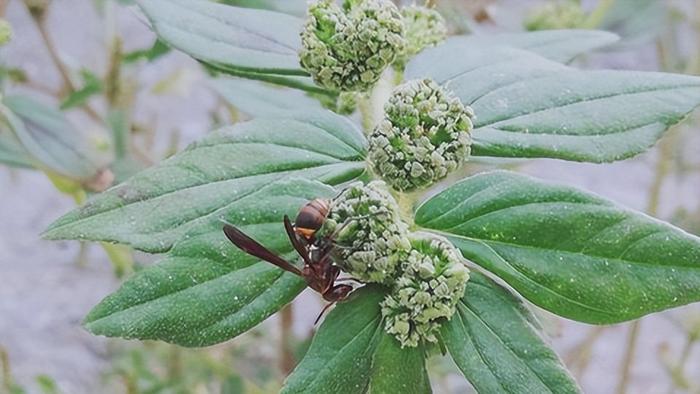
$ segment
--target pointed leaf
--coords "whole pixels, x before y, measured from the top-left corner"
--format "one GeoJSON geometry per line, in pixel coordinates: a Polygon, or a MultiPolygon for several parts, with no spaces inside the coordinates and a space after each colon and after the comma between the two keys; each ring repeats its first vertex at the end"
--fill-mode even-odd
{"type": "Polygon", "coordinates": [[[106,140],[97,135],[87,134],[73,126],[59,110],[55,109],[26,96],[14,95],[4,97],[0,106],[0,115],[5,117],[10,128],[23,148],[37,165],[48,169],[59,174],[75,180],[86,180],[91,178],[108,163],[110,159],[109,151],[106,140]]]}
{"type": "Polygon", "coordinates": [[[442,336],[453,359],[465,376],[479,393],[576,393],[580,391],[577,385],[555,353],[541,338],[534,318],[522,303],[505,289],[479,273],[472,273],[464,296],[457,307],[457,311],[450,321],[442,326],[442,336]]]}
{"type": "Polygon", "coordinates": [[[619,37],[614,34],[605,31],[587,30],[548,30],[544,31],[488,34],[482,35],[457,36],[448,42],[454,42],[457,46],[478,44],[492,46],[505,46],[523,49],[537,54],[553,61],[565,63],[580,55],[595,49],[607,46],[618,41],[619,37]]]}
{"type": "Polygon", "coordinates": [[[159,38],[169,45],[186,53],[198,60],[213,65],[260,73],[296,75],[307,75],[300,67],[297,53],[301,44],[300,35],[302,20],[290,15],[264,10],[235,7],[204,0],[138,0],[139,5],[150,20],[159,38]]]}
{"type": "Polygon", "coordinates": [[[328,112],[311,112],[292,117],[269,119],[260,119],[226,128],[210,134],[173,157],[136,175],[126,182],[91,199],[87,204],[64,216],[51,225],[44,235],[48,239],[79,239],[109,241],[128,244],[138,249],[154,252],[164,252],[183,236],[198,227],[217,222],[221,212],[236,207],[240,199],[257,192],[262,187],[277,180],[295,177],[317,179],[329,184],[338,184],[355,178],[364,171],[364,136],[346,119],[328,112]]]}
{"type": "Polygon", "coordinates": [[[472,105],[477,117],[474,134],[475,140],[473,151],[475,155],[507,157],[547,157],[578,161],[607,162],[628,158],[647,150],[671,127],[680,122],[700,104],[700,78],[681,75],[624,71],[575,71],[571,70],[505,85],[478,98],[472,105]]]}
{"type": "Polygon", "coordinates": [[[670,225],[636,212],[621,208],[606,200],[570,187],[549,184],[518,174],[498,171],[477,175],[454,185],[425,202],[417,211],[416,222],[419,226],[438,231],[448,237],[461,250],[464,257],[484,267],[500,277],[531,302],[561,316],[593,324],[610,324],[634,319],[650,313],[700,300],[700,239],[670,225]]]}
{"type": "Polygon", "coordinates": [[[449,51],[442,47],[427,51],[425,59],[420,56],[408,65],[406,73],[409,78],[432,78],[453,90],[462,101],[471,105],[476,115],[473,134],[474,143],[471,153],[475,156],[516,157],[546,157],[577,161],[608,162],[627,158],[647,150],[672,126],[678,123],[700,104],[700,78],[681,75],[624,71],[582,71],[567,67],[526,51],[505,47],[486,46],[482,43],[458,41],[446,44],[449,51]],[[452,53],[468,53],[454,62],[452,53]]]}
{"type": "MultiPolygon", "coordinates": [[[[121,288],[98,304],[85,319],[85,327],[95,334],[114,337],[161,340],[186,346],[205,346],[223,342],[250,329],[292,300],[306,285],[301,278],[285,272],[266,262],[259,261],[238,249],[225,238],[220,221],[198,228],[196,233],[186,234],[160,262],[137,273],[123,284],[121,288]]],[[[293,215],[309,200],[318,197],[331,197],[335,192],[326,185],[302,179],[291,179],[270,184],[251,194],[238,200],[236,204],[221,212],[222,219],[237,225],[247,234],[278,253],[287,253],[292,262],[296,260],[281,220],[284,214],[293,215]]]]}
{"type": "Polygon", "coordinates": [[[383,332],[379,304],[384,295],[383,290],[377,286],[368,285],[356,291],[350,300],[340,303],[330,312],[314,337],[310,347],[305,356],[285,382],[282,393],[319,393],[350,394],[366,392],[369,381],[373,355],[383,332]]]}
{"type": "Polygon", "coordinates": [[[211,85],[221,96],[238,109],[254,117],[278,115],[281,111],[321,110],[322,108],[319,102],[302,92],[293,89],[277,87],[265,83],[235,78],[218,78],[211,81],[211,85]]]}
{"type": "Polygon", "coordinates": [[[31,157],[29,155],[9,129],[4,128],[2,124],[0,124],[0,163],[13,167],[24,168],[33,168],[31,157]]]}
{"type": "Polygon", "coordinates": [[[382,393],[399,392],[403,394],[417,394],[432,393],[430,382],[425,365],[426,354],[423,346],[401,348],[400,343],[391,335],[382,330],[381,337],[374,356],[370,381],[370,393],[382,393]]]}

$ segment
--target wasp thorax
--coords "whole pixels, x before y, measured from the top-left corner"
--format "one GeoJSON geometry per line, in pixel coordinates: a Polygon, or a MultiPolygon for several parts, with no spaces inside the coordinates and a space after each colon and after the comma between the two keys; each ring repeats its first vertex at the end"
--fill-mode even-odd
{"type": "Polygon", "coordinates": [[[414,5],[412,6],[404,7],[401,12],[404,23],[404,36],[406,41],[406,45],[396,61],[396,65],[401,69],[409,59],[423,50],[428,47],[436,45],[444,40],[447,36],[448,30],[444,19],[437,10],[421,6],[414,5]]]}
{"type": "Polygon", "coordinates": [[[467,160],[470,152],[473,111],[450,92],[433,81],[427,80],[412,80],[397,87],[385,107],[385,117],[369,137],[369,159],[375,171],[390,185],[396,190],[408,191],[429,186],[440,180],[459,167],[467,160]]]}
{"type": "Polygon", "coordinates": [[[365,282],[387,283],[394,277],[400,256],[398,252],[407,251],[410,247],[407,237],[407,225],[401,221],[397,203],[388,191],[383,181],[373,181],[366,185],[358,182],[351,185],[332,201],[330,212],[322,230],[324,236],[334,238],[336,259],[342,269],[358,280],[365,282]]]}
{"type": "Polygon", "coordinates": [[[332,91],[364,92],[370,89],[377,81],[383,72],[394,60],[405,44],[403,37],[403,25],[399,11],[389,0],[345,0],[342,8],[333,0],[319,0],[308,8],[308,18],[304,29],[301,34],[302,48],[299,55],[301,64],[311,75],[316,83],[332,91]]]}
{"type": "Polygon", "coordinates": [[[395,336],[402,346],[414,347],[423,341],[437,342],[436,335],[442,322],[451,318],[455,311],[458,300],[463,296],[466,284],[469,278],[469,271],[462,263],[458,252],[448,241],[428,235],[411,234],[410,239],[411,249],[401,258],[400,275],[394,284],[392,291],[384,300],[381,305],[387,332],[395,336]]]}

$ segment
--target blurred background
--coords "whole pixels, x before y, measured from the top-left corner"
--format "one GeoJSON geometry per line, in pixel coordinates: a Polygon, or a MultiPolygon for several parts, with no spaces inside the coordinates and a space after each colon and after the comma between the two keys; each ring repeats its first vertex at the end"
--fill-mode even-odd
{"type": "MultiPolygon", "coordinates": [[[[305,293],[281,315],[272,317],[252,331],[225,344],[203,349],[186,349],[161,343],[118,340],[92,336],[79,325],[88,310],[113,290],[132,272],[152,262],[154,257],[105,243],[47,242],[38,237],[48,224],[90,196],[169,156],[219,126],[247,119],[258,83],[209,75],[197,62],[157,41],[138,9],[128,0],[0,0],[0,38],[9,23],[13,37],[0,48],[0,90],[8,107],[27,125],[19,139],[0,124],[0,393],[277,393],[285,374],[304,353],[321,303],[315,294],[305,293]]],[[[613,68],[700,74],[700,0],[592,0],[588,1],[432,0],[447,19],[453,34],[462,34],[566,28],[598,28],[615,32],[623,38],[616,44],[577,60],[575,65],[586,68],[613,68]]],[[[700,339],[700,306],[689,306],[645,317],[637,322],[599,328],[562,319],[538,310],[548,338],[587,393],[700,393],[700,351],[694,347],[700,339]]],[[[506,163],[509,168],[592,191],[621,204],[670,221],[688,231],[700,235],[700,136],[697,115],[671,131],[650,152],[620,163],[598,165],[546,160],[506,163]]],[[[435,393],[472,392],[448,357],[429,361],[435,393]]],[[[225,0],[232,5],[265,8],[303,16],[307,0],[225,0]]],[[[471,164],[462,176],[495,164],[471,164]]]]}

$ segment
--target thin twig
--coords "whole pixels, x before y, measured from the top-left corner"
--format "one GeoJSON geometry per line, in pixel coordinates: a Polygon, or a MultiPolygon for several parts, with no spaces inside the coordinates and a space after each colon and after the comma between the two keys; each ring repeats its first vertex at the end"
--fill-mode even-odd
{"type": "MultiPolygon", "coordinates": [[[[67,89],[71,92],[75,92],[77,90],[75,85],[71,79],[69,70],[61,60],[57,50],[52,41],[46,23],[46,14],[42,13],[41,15],[36,15],[32,14],[32,17],[48,52],[49,56],[54,64],[60,75],[64,85],[61,91],[67,89]]],[[[85,112],[89,116],[95,121],[102,124],[102,119],[98,113],[87,104],[83,104],[81,107],[85,112]]]]}
{"type": "Polygon", "coordinates": [[[595,344],[601,336],[604,331],[607,327],[605,326],[596,326],[591,329],[583,340],[579,344],[569,351],[567,356],[565,359],[566,363],[571,369],[576,371],[575,375],[579,380],[583,376],[589,364],[593,348],[595,344]]]}
{"type": "Polygon", "coordinates": [[[641,320],[637,320],[631,323],[626,346],[626,350],[623,359],[620,374],[620,379],[617,386],[616,391],[617,394],[624,394],[626,393],[632,366],[636,351],[636,347],[641,323],[641,320]]]}
{"type": "Polygon", "coordinates": [[[295,358],[292,350],[293,328],[294,313],[293,312],[293,304],[291,303],[283,308],[280,313],[280,368],[283,375],[286,376],[295,368],[295,358]]]}
{"type": "MultiPolygon", "coordinates": [[[[675,392],[675,387],[678,385],[677,382],[678,381],[687,386],[687,380],[685,376],[685,368],[695,343],[696,343],[696,339],[693,335],[688,335],[687,339],[678,362],[673,368],[672,384],[669,393],[675,392]]],[[[681,388],[686,389],[689,387],[682,387],[681,388]]]]}

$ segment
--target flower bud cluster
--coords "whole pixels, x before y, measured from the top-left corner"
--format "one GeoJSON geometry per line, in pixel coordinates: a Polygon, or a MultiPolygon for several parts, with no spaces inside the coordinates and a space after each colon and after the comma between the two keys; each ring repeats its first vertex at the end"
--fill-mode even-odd
{"type": "Polygon", "coordinates": [[[381,309],[385,322],[385,330],[396,337],[402,346],[414,347],[423,342],[436,342],[440,324],[453,316],[458,301],[463,295],[470,271],[462,264],[458,251],[446,240],[427,234],[409,233],[407,225],[401,220],[398,206],[382,181],[373,181],[366,185],[359,182],[352,184],[331,202],[331,207],[323,227],[320,231],[323,237],[332,238],[334,243],[333,254],[334,260],[343,270],[359,281],[369,283],[382,283],[390,288],[390,292],[381,303],[381,309]]]}
{"type": "Polygon", "coordinates": [[[467,159],[470,153],[473,110],[465,105],[451,92],[429,79],[409,81],[397,87],[385,107],[385,116],[369,137],[369,159],[376,173],[396,190],[409,191],[430,186],[462,165],[467,159]]]}
{"type": "Polygon", "coordinates": [[[334,0],[319,0],[308,8],[308,20],[301,34],[302,48],[299,55],[301,64],[311,75],[316,83],[332,91],[342,91],[363,92],[369,90],[377,81],[383,72],[396,58],[397,54],[401,52],[405,44],[401,14],[390,0],[345,0],[342,8],[336,4],[334,0]]]}
{"type": "Polygon", "coordinates": [[[451,318],[455,311],[457,302],[463,295],[470,271],[462,264],[458,253],[448,241],[436,238],[412,234],[410,242],[412,247],[403,260],[400,268],[401,274],[395,282],[393,292],[385,298],[381,305],[382,314],[385,319],[385,330],[396,337],[402,346],[415,347],[422,341],[437,342],[436,336],[442,320],[451,318]]]}
{"type": "Polygon", "coordinates": [[[395,64],[401,69],[407,63],[409,59],[428,47],[436,45],[443,41],[447,36],[447,27],[444,19],[439,12],[433,9],[421,6],[414,5],[403,8],[401,12],[404,22],[406,45],[395,64]]]}
{"type": "Polygon", "coordinates": [[[332,201],[330,210],[322,231],[324,236],[332,236],[336,245],[334,249],[336,260],[343,270],[362,282],[387,283],[393,279],[399,264],[400,252],[408,251],[411,247],[407,237],[408,226],[401,220],[397,203],[388,191],[383,181],[373,181],[364,186],[361,182],[352,184],[332,201]]]}
{"type": "Polygon", "coordinates": [[[536,9],[529,15],[525,21],[525,28],[530,31],[581,28],[587,17],[578,0],[564,0],[549,3],[541,7],[536,9]]]}

